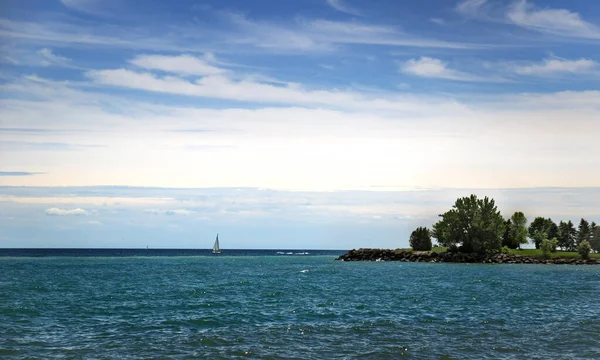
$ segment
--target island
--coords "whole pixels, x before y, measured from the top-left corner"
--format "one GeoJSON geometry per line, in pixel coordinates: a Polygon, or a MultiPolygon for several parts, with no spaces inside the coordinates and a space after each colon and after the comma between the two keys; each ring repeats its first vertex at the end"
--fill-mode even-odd
{"type": "Polygon", "coordinates": [[[441,219],[433,225],[431,231],[426,227],[419,227],[412,232],[409,239],[410,249],[390,249],[364,248],[354,249],[340,256],[335,260],[344,261],[391,261],[414,262],[484,263],[495,264],[555,264],[600,265],[600,229],[594,221],[590,223],[582,218],[577,229],[571,221],[561,221],[558,225],[549,218],[537,217],[527,228],[527,219],[522,212],[516,212],[510,217],[505,219],[497,208],[494,200],[487,197],[479,199],[474,195],[458,199],[450,210],[440,215],[441,219]],[[535,249],[520,249],[522,245],[531,242],[535,249]],[[432,246],[432,237],[439,244],[435,247],[432,246]]]}

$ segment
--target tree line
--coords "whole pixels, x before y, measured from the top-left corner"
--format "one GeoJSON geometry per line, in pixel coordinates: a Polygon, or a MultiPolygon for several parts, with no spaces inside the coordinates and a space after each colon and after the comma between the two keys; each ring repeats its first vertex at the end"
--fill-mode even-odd
{"type": "Polygon", "coordinates": [[[431,230],[425,227],[419,227],[412,232],[409,241],[411,247],[415,250],[426,251],[431,250],[432,244],[431,237],[435,238],[439,245],[447,247],[449,251],[484,254],[498,252],[504,247],[512,249],[520,248],[522,244],[527,244],[530,238],[536,248],[545,251],[554,251],[558,248],[567,251],[579,251],[585,258],[590,251],[600,252],[600,227],[594,222],[589,222],[582,218],[577,229],[570,220],[566,222],[560,221],[558,225],[551,218],[537,217],[527,226],[528,220],[522,212],[516,212],[508,218],[504,218],[498,210],[494,200],[487,197],[479,200],[475,194],[470,196],[457,199],[451,210],[439,215],[441,219],[433,225],[431,230]]]}

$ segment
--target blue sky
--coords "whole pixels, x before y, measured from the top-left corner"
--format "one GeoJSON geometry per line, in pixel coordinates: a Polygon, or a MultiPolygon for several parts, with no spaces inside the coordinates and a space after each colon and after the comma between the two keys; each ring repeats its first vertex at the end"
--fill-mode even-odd
{"type": "Polygon", "coordinates": [[[0,6],[0,212],[0,243],[9,246],[92,246],[139,246],[151,241],[154,246],[189,247],[218,230],[231,235],[229,243],[236,247],[343,248],[354,246],[405,246],[412,227],[435,222],[435,215],[451,206],[454,197],[471,194],[500,194],[499,204],[504,211],[513,211],[526,193],[531,212],[577,220],[583,216],[600,223],[599,212],[589,208],[589,201],[600,193],[600,9],[594,1],[472,0],[392,1],[314,0],[292,1],[149,1],[115,0],[4,0],[0,6]],[[231,209],[227,199],[240,189],[253,200],[231,209]],[[176,196],[176,188],[187,189],[195,202],[187,204],[176,196]],[[294,205],[300,193],[320,206],[294,205]],[[157,228],[147,230],[127,226],[148,221],[157,228]],[[123,202],[115,219],[105,210],[123,202]],[[419,196],[436,199],[434,208],[423,204],[419,196]],[[211,207],[195,197],[211,197],[211,207]],[[101,189],[102,195],[80,193],[101,189]],[[135,193],[122,194],[123,185],[135,193]],[[290,239],[278,247],[280,238],[290,239]]]}

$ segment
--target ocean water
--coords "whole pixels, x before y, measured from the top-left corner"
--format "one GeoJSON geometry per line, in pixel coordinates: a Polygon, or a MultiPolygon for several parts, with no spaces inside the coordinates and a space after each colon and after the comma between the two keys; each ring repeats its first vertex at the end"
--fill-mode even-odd
{"type": "Polygon", "coordinates": [[[600,359],[600,267],[563,265],[505,265],[332,261],[343,252],[293,251],[242,251],[207,257],[208,251],[112,250],[0,250],[0,358],[5,359],[194,359],[529,359],[600,359]]]}

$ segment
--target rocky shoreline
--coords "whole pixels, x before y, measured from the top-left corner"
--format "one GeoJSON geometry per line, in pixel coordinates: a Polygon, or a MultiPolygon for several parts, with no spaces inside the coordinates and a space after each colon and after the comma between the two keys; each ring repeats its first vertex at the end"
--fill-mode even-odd
{"type": "Polygon", "coordinates": [[[351,250],[347,253],[340,256],[335,260],[342,261],[388,261],[411,262],[438,262],[461,263],[479,263],[502,264],[562,264],[585,265],[600,265],[600,259],[593,259],[585,260],[577,258],[571,258],[543,259],[535,257],[524,256],[512,254],[498,254],[486,256],[481,256],[476,254],[448,253],[398,251],[389,249],[360,248],[351,250]]]}

